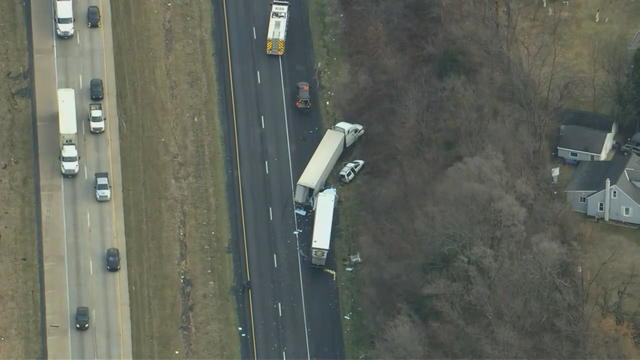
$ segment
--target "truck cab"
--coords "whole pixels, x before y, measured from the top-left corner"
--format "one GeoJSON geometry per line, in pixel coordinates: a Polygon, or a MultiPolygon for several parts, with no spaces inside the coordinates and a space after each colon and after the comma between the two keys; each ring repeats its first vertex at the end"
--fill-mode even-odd
{"type": "Polygon", "coordinates": [[[91,133],[96,134],[103,133],[105,130],[105,118],[103,112],[102,104],[98,103],[90,103],[89,106],[89,128],[91,133]]]}
{"type": "Polygon", "coordinates": [[[74,28],[73,5],[72,0],[55,0],[55,15],[56,33],[59,37],[64,38],[71,38],[74,34],[75,30],[74,28]]]}
{"type": "Polygon", "coordinates": [[[344,146],[349,148],[353,143],[357,141],[359,137],[365,133],[365,130],[363,126],[358,124],[353,124],[346,122],[340,122],[333,126],[333,130],[339,131],[343,133],[345,137],[345,141],[344,146]]]}
{"type": "Polygon", "coordinates": [[[77,175],[79,171],[79,157],[77,149],[75,145],[71,144],[67,145],[63,145],[61,148],[60,160],[61,166],[61,172],[63,176],[68,177],[73,177],[77,175]]]}

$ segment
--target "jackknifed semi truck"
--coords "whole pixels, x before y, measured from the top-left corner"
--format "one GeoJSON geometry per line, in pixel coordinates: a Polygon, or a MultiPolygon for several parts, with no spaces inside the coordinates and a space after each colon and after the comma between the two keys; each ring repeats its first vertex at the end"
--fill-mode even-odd
{"type": "Polygon", "coordinates": [[[344,149],[350,146],[357,141],[359,137],[363,135],[365,131],[363,125],[340,122],[327,131],[315,151],[299,179],[296,185],[294,196],[295,202],[301,205],[309,205],[314,206],[315,197],[323,188],[327,178],[331,172],[344,149]]]}
{"type": "Polygon", "coordinates": [[[79,156],[77,146],[77,125],[75,101],[75,93],[74,89],[58,89],[57,93],[58,99],[58,114],[61,170],[62,175],[66,177],[72,177],[78,174],[79,170],[79,156]]]}
{"type": "Polygon", "coordinates": [[[289,2],[284,0],[274,0],[272,3],[269,20],[266,45],[266,53],[269,55],[284,55],[286,37],[289,14],[289,2]]]}
{"type": "Polygon", "coordinates": [[[320,192],[317,197],[317,204],[315,214],[313,230],[311,251],[312,259],[312,266],[321,267],[325,266],[330,247],[333,220],[335,205],[338,198],[336,189],[331,188],[320,192]]]}

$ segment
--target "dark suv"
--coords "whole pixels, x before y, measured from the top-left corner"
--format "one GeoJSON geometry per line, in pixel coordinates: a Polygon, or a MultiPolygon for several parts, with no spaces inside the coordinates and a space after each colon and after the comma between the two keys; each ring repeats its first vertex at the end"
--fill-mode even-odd
{"type": "Polygon", "coordinates": [[[98,101],[98,100],[102,100],[104,96],[103,87],[103,83],[101,79],[91,79],[90,84],[90,94],[91,100],[98,101]]]}
{"type": "Polygon", "coordinates": [[[101,26],[101,18],[100,11],[98,7],[98,6],[93,5],[88,7],[87,14],[87,19],[88,27],[91,28],[96,28],[101,26]]]}
{"type": "Polygon", "coordinates": [[[302,109],[310,109],[311,107],[310,92],[310,88],[308,82],[298,82],[297,85],[297,93],[296,100],[295,104],[297,108],[302,109]]]}
{"type": "Polygon", "coordinates": [[[89,319],[90,321],[89,312],[89,308],[84,306],[78,306],[76,312],[76,318],[75,316],[76,324],[75,322],[76,329],[83,331],[88,329],[89,327],[89,319]]]}
{"type": "Polygon", "coordinates": [[[106,266],[108,271],[114,272],[119,270],[120,268],[120,257],[119,250],[116,248],[109,248],[106,252],[106,266]]]}

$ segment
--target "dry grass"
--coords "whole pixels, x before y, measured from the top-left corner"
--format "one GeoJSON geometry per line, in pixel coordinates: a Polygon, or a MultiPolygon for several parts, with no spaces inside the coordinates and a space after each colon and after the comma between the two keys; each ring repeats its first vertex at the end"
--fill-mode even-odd
{"type": "Polygon", "coordinates": [[[177,1],[171,3],[152,1],[124,1],[111,3],[115,19],[114,34],[122,154],[125,225],[129,269],[133,346],[134,358],[240,358],[235,302],[230,291],[233,279],[231,258],[227,250],[230,232],[224,184],[224,161],[221,144],[222,134],[215,101],[217,97],[213,58],[212,21],[212,3],[206,0],[177,1]]]}
{"type": "MultiPolygon", "coordinates": [[[[610,111],[613,99],[606,85],[612,81],[612,75],[606,72],[606,63],[614,56],[628,54],[627,47],[640,27],[637,20],[640,15],[640,1],[583,0],[569,2],[569,6],[557,6],[565,18],[561,40],[560,64],[565,76],[578,80],[572,106],[578,108],[606,113],[610,111]],[[599,22],[595,23],[595,13],[600,9],[599,22]]],[[[638,270],[635,265],[640,257],[640,236],[637,229],[611,224],[597,223],[580,215],[576,215],[585,239],[583,251],[584,273],[585,281],[593,283],[590,306],[595,306],[598,297],[607,292],[611,300],[617,298],[615,293],[622,283],[636,276],[638,270]]],[[[634,280],[629,283],[629,300],[624,302],[624,311],[630,313],[640,310],[635,294],[640,290],[640,282],[634,280]]],[[[560,184],[568,183],[574,168],[565,165],[561,167],[560,184]]]]}
{"type": "MultiPolygon", "coordinates": [[[[578,80],[575,87],[576,95],[572,106],[582,109],[607,113],[612,105],[612,99],[607,88],[608,76],[605,69],[612,56],[625,53],[636,32],[640,31],[637,20],[640,15],[640,2],[631,0],[582,0],[578,1],[570,0],[568,6],[564,6],[561,1],[556,1],[553,6],[555,13],[562,18],[559,59],[559,66],[562,70],[562,77],[578,80]],[[595,13],[599,9],[599,22],[595,23],[595,13]]],[[[544,14],[540,7],[536,9],[544,14]]]]}
{"type": "Polygon", "coordinates": [[[38,358],[42,353],[40,326],[40,304],[35,233],[35,202],[34,195],[32,117],[28,65],[28,48],[24,8],[22,2],[17,0],[0,1],[0,31],[3,35],[0,39],[0,73],[4,79],[0,83],[0,176],[0,274],[0,309],[0,358],[38,358]]]}
{"type": "MultiPolygon", "coordinates": [[[[341,12],[337,0],[315,0],[310,2],[310,20],[316,64],[316,74],[320,82],[319,87],[320,109],[323,122],[327,126],[342,120],[342,116],[338,113],[336,99],[340,95],[342,82],[349,77],[345,75],[349,70],[345,52],[342,46],[340,30],[342,19],[341,12]]],[[[361,284],[355,272],[346,271],[342,259],[358,251],[355,245],[355,235],[349,230],[353,221],[352,213],[359,210],[357,201],[348,186],[341,186],[338,183],[340,196],[340,209],[337,213],[339,226],[334,233],[332,242],[335,246],[335,255],[338,266],[336,270],[339,295],[344,347],[346,358],[360,358],[369,346],[370,337],[366,329],[362,311],[359,302],[361,294],[361,284]]]]}
{"type": "Polygon", "coordinates": [[[627,292],[625,299],[622,303],[623,311],[628,314],[637,313],[640,309],[638,294],[640,294],[640,268],[638,261],[640,254],[640,235],[637,227],[630,227],[617,224],[596,223],[591,220],[585,220],[580,229],[585,239],[584,245],[583,272],[585,286],[590,286],[589,306],[592,312],[598,312],[604,298],[608,298],[611,304],[617,300],[618,290],[626,288],[627,292]]]}

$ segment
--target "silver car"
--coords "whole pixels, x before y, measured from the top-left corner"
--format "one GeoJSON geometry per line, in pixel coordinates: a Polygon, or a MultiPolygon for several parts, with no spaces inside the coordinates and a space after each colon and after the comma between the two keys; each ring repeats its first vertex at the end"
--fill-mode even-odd
{"type": "Polygon", "coordinates": [[[111,196],[111,187],[108,174],[107,172],[99,172],[95,174],[95,195],[97,201],[106,201],[110,200],[111,196]]]}
{"type": "Polygon", "coordinates": [[[362,168],[365,162],[362,160],[353,160],[352,162],[346,163],[339,173],[339,178],[343,183],[347,183],[351,182],[362,168]]]}

